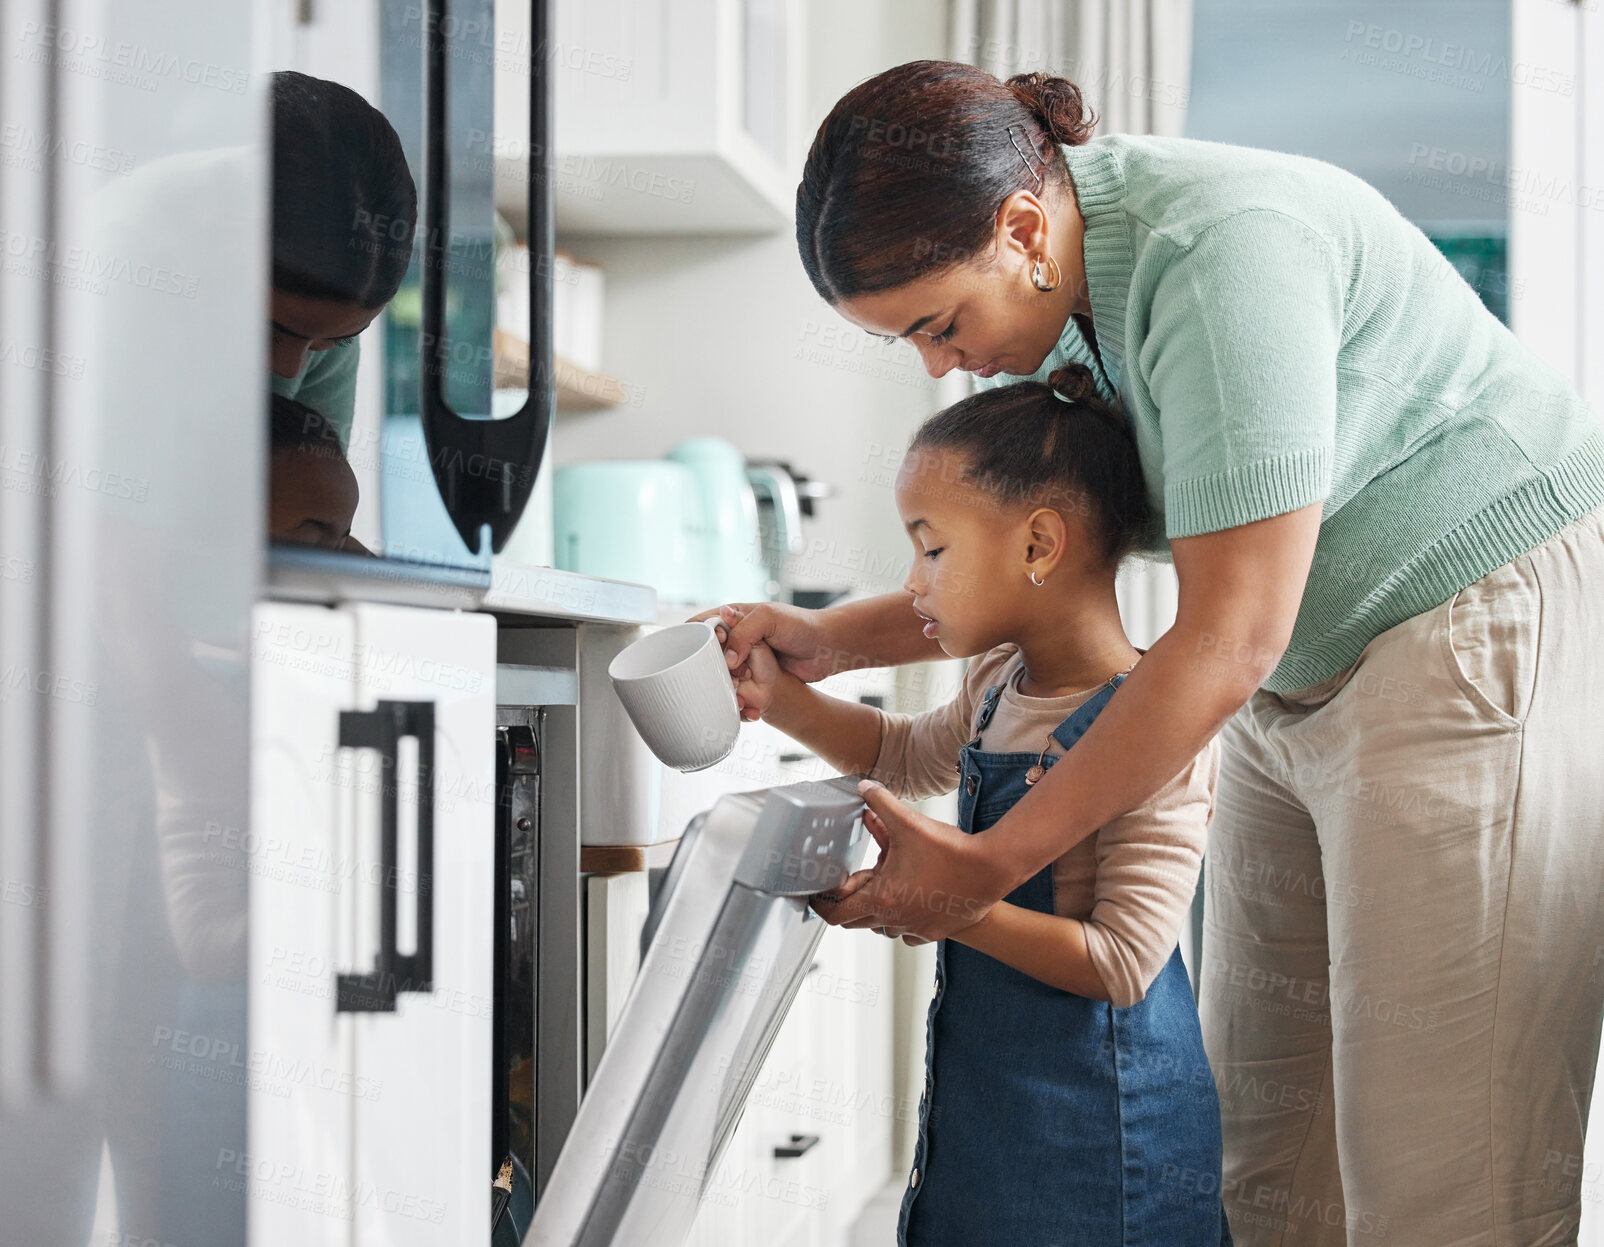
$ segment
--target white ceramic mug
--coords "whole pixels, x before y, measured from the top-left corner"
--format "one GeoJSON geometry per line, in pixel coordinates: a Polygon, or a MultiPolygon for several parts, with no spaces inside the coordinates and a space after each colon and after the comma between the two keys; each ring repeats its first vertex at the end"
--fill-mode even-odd
{"type": "Polygon", "coordinates": [[[619,698],[644,741],[662,763],[682,771],[697,771],[715,765],[730,754],[738,738],[741,719],[730,674],[714,625],[705,621],[671,625],[646,635],[617,654],[607,671],[619,698]]]}

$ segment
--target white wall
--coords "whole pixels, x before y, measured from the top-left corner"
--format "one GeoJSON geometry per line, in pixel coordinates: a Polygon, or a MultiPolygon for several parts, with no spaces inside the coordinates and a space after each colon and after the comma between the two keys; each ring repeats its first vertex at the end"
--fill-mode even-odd
{"type": "Polygon", "coordinates": [[[1580,355],[1578,384],[1582,394],[1596,412],[1604,409],[1604,292],[1604,14],[1595,2],[1585,11],[1577,44],[1580,50],[1579,103],[1581,122],[1579,197],[1585,205],[1579,241],[1580,249],[1578,268],[1583,306],[1578,350],[1580,355]]]}
{"type": "Polygon", "coordinates": [[[1583,228],[1596,213],[1584,210],[1584,107],[1587,85],[1583,72],[1584,28],[1597,27],[1601,14],[1551,0],[1513,0],[1512,15],[1512,80],[1509,90],[1511,126],[1511,190],[1509,208],[1510,327],[1530,350],[1581,387],[1584,327],[1581,275],[1583,228]]]}
{"type": "MultiPolygon", "coordinates": [[[[749,457],[788,458],[799,471],[839,487],[806,529],[811,551],[794,561],[796,583],[853,585],[875,591],[900,585],[909,556],[888,485],[912,429],[936,407],[935,388],[908,344],[887,347],[854,331],[812,292],[788,230],[774,236],[605,238],[564,235],[558,245],[606,269],[604,368],[639,390],[639,400],[617,410],[560,417],[554,444],[558,464],[597,458],[656,458],[687,437],[710,434],[728,438],[749,457]]],[[[837,98],[856,82],[902,61],[945,55],[944,6],[921,0],[810,0],[804,5],[806,89],[791,161],[797,178],[813,132],[837,98]]]]}
{"type": "MultiPolygon", "coordinates": [[[[1511,195],[1509,260],[1511,328],[1530,349],[1570,379],[1597,413],[1604,398],[1604,365],[1600,365],[1604,315],[1604,194],[1599,178],[1604,174],[1604,13],[1595,0],[1573,5],[1544,0],[1512,0],[1512,13],[1511,164],[1518,193],[1511,195]]],[[[1566,1167],[1560,1181],[1580,1183],[1581,1206],[1580,1247],[1604,1247],[1604,1084],[1595,1076],[1587,1138],[1579,1174],[1566,1167]]]]}

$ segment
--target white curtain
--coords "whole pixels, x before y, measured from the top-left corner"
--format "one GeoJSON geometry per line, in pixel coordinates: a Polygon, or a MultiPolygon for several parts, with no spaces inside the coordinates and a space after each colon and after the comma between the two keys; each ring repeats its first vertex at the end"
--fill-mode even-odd
{"type": "MultiPolygon", "coordinates": [[[[949,55],[1004,78],[1020,73],[1041,71],[1074,80],[1097,116],[1096,134],[1120,133],[1183,136],[1189,89],[1192,35],[1191,0],[949,0],[949,55]]],[[[1145,649],[1175,622],[1178,586],[1171,564],[1129,560],[1120,573],[1116,591],[1125,628],[1134,645],[1145,649]]],[[[1196,994],[1198,986],[1198,953],[1202,940],[1202,881],[1179,943],[1196,994]]],[[[943,404],[962,396],[943,389],[938,395],[943,404]]]]}
{"type": "MultiPolygon", "coordinates": [[[[1182,135],[1191,61],[1191,0],[949,0],[949,55],[1004,78],[1023,72],[1045,71],[1075,81],[1098,117],[1096,133],[1182,135]]],[[[1176,604],[1176,581],[1170,565],[1135,562],[1126,566],[1119,580],[1119,599],[1127,630],[1135,645],[1145,648],[1173,624],[1176,604]]],[[[958,390],[938,393],[943,405],[963,395],[968,380],[953,374],[958,390]]]]}
{"type": "Polygon", "coordinates": [[[1075,81],[1099,117],[1098,133],[1182,135],[1189,89],[1192,32],[1191,0],[949,0],[949,55],[1004,78],[1018,73],[1043,71],[1075,81]]]}

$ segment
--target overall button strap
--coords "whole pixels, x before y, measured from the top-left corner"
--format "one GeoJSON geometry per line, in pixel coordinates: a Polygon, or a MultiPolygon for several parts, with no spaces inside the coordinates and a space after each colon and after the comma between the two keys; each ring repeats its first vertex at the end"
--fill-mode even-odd
{"type": "Polygon", "coordinates": [[[1125,677],[1125,673],[1113,677],[1090,698],[1071,713],[1052,733],[1052,737],[1066,751],[1083,736],[1112,697],[1125,677]]]}
{"type": "Polygon", "coordinates": [[[979,737],[991,720],[999,703],[1003,685],[996,685],[987,689],[984,695],[981,707],[977,713],[975,728],[975,743],[978,743],[979,737]]]}

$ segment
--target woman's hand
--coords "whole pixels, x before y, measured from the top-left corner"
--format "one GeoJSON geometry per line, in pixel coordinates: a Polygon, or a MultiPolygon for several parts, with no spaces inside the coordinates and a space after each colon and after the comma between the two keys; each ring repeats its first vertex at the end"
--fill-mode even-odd
{"type": "Polygon", "coordinates": [[[753,644],[764,641],[774,653],[782,670],[809,684],[841,671],[945,658],[938,642],[925,638],[912,607],[912,594],[899,592],[816,610],[769,602],[732,604],[702,613],[694,619],[716,622],[725,629],[726,660],[733,674],[740,671],[753,644]]]}
{"type": "MultiPolygon", "coordinates": [[[[875,877],[875,869],[871,867],[857,871],[846,879],[841,885],[829,892],[817,894],[811,899],[812,907],[822,915],[824,911],[820,905],[837,905],[858,891],[875,877]]],[[[864,824],[878,844],[883,857],[891,835],[883,821],[873,808],[866,808],[863,815],[864,824]]],[[[933,942],[929,939],[903,932],[901,939],[908,946],[918,946],[933,942]]],[[[893,938],[897,938],[882,925],[871,928],[877,934],[893,938]]]]}
{"type": "MultiPolygon", "coordinates": [[[[769,705],[765,696],[760,705],[750,701],[742,691],[743,685],[758,695],[749,664],[754,647],[762,647],[768,657],[759,657],[760,664],[772,660],[775,677],[782,671],[810,684],[836,672],[835,655],[824,643],[820,612],[783,604],[765,603],[725,605],[693,617],[693,621],[712,621],[717,624],[726,659],[735,683],[742,720],[755,721],[769,705]]],[[[773,678],[766,681],[772,690],[773,678]]]]}
{"type": "Polygon", "coordinates": [[[779,603],[765,602],[725,605],[696,616],[694,620],[714,620],[725,627],[726,660],[733,672],[745,664],[752,645],[765,643],[777,658],[780,668],[806,682],[814,682],[836,672],[835,655],[826,644],[821,612],[779,603]]]}
{"type": "Polygon", "coordinates": [[[988,860],[973,837],[952,826],[915,812],[878,783],[864,781],[858,788],[868,807],[864,824],[881,846],[880,860],[870,872],[859,872],[834,892],[813,897],[813,906],[829,924],[854,928],[883,929],[883,933],[913,943],[944,938],[979,921],[1012,887],[997,864],[988,860]]]}

